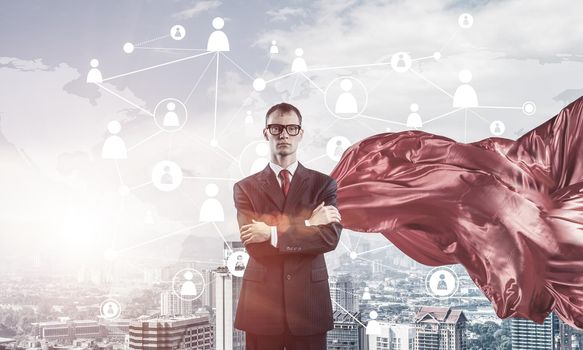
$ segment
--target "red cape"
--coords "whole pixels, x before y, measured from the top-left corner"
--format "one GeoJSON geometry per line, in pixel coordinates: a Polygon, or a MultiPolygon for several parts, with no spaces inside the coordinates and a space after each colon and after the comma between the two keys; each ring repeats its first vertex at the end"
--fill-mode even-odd
{"type": "Polygon", "coordinates": [[[583,329],[583,192],[583,98],[579,98],[554,117],[515,141],[502,138],[490,138],[469,144],[459,143],[448,138],[419,131],[408,131],[375,135],[354,144],[345,153],[330,175],[337,180],[337,204],[344,228],[364,232],[380,232],[412,259],[427,265],[463,264],[472,279],[490,301],[499,317],[524,317],[541,323],[550,311],[555,311],[567,324],[583,329]]]}

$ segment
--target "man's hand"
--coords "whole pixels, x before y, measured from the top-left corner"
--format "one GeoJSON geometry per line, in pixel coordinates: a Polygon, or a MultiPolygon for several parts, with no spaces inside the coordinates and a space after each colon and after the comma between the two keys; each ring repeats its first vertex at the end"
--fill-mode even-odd
{"type": "Polygon", "coordinates": [[[308,220],[311,225],[323,225],[328,224],[332,222],[340,222],[341,216],[336,207],[332,206],[324,206],[324,202],[323,202],[314,209],[311,216],[308,220]]]}
{"type": "Polygon", "coordinates": [[[271,235],[271,229],[268,225],[263,222],[259,222],[252,220],[252,224],[243,225],[240,229],[241,240],[246,247],[250,243],[258,243],[266,241],[270,239],[271,235]]]}

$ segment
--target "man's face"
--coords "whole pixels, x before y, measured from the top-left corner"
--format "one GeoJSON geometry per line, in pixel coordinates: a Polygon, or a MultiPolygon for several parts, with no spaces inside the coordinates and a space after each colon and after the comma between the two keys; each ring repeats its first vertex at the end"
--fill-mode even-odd
{"type": "MultiPolygon", "coordinates": [[[[285,156],[296,153],[299,143],[303,137],[303,129],[301,129],[298,135],[294,136],[289,135],[285,129],[278,135],[271,135],[265,127],[263,131],[265,139],[269,142],[271,153],[281,156],[285,156]]],[[[285,125],[294,124],[299,125],[299,119],[295,112],[281,113],[276,111],[268,116],[267,125],[272,124],[278,124],[285,125]]]]}

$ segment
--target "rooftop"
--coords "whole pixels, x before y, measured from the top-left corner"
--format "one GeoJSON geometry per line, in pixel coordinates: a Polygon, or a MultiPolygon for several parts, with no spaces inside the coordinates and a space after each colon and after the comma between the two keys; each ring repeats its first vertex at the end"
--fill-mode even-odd
{"type": "Polygon", "coordinates": [[[437,323],[456,324],[460,321],[466,321],[466,318],[462,310],[452,310],[451,308],[423,306],[417,311],[415,318],[415,323],[437,323]]]}

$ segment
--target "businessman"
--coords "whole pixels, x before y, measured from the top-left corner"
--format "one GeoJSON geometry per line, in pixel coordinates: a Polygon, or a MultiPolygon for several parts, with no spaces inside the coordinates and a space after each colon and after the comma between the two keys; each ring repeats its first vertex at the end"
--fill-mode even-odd
{"type": "Polygon", "coordinates": [[[263,134],[270,147],[270,163],[261,171],[234,184],[234,198],[241,238],[250,256],[244,275],[235,318],[235,328],[246,331],[246,350],[326,350],[326,333],[333,328],[333,321],[327,269],[323,254],[335,249],[339,241],[342,228],[340,215],[336,207],[336,181],[327,175],[307,168],[297,161],[297,148],[303,137],[302,116],[299,110],[291,104],[281,103],[271,107],[266,114],[266,123],[263,134]]]}

